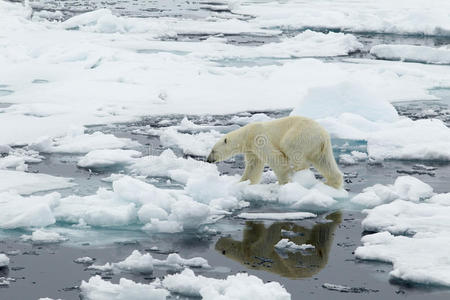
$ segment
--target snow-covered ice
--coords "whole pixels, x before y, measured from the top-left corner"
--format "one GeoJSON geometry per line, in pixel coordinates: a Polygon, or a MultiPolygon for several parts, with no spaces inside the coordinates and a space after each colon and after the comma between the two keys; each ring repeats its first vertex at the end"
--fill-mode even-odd
{"type": "Polygon", "coordinates": [[[353,1],[349,2],[344,0],[306,1],[295,0],[283,2],[273,1],[268,3],[257,1],[241,4],[232,10],[236,13],[247,14],[256,17],[248,23],[265,28],[280,28],[294,30],[309,28],[340,30],[347,32],[366,32],[389,33],[411,35],[437,35],[448,36],[450,31],[450,23],[447,12],[450,8],[449,2],[443,0],[431,1],[425,9],[421,0],[403,1],[396,1],[382,0],[372,3],[365,1],[353,1]]]}
{"type": "Polygon", "coordinates": [[[211,268],[207,260],[201,257],[196,257],[188,259],[185,259],[176,253],[169,254],[165,260],[156,259],[149,253],[145,253],[143,254],[137,250],[134,250],[131,255],[126,258],[122,261],[115,263],[107,263],[104,265],[92,265],[87,268],[102,271],[112,271],[117,273],[124,272],[147,274],[152,273],[155,268],[160,267],[170,268],[176,270],[184,267],[199,268],[211,268]]]}
{"type": "Polygon", "coordinates": [[[433,189],[431,186],[412,176],[400,176],[395,181],[393,185],[386,185],[376,184],[372,186],[364,188],[362,192],[352,198],[350,202],[367,207],[374,207],[382,204],[391,202],[397,199],[401,199],[414,202],[419,202],[419,201],[433,196],[433,189]]]}
{"type": "Polygon", "coordinates": [[[0,199],[0,228],[11,229],[23,227],[43,227],[54,224],[56,221],[52,212],[52,208],[57,204],[60,198],[60,194],[56,193],[52,193],[41,196],[31,196],[25,197],[13,192],[2,192],[0,199]]]}
{"type": "Polygon", "coordinates": [[[437,48],[429,47],[425,46],[407,45],[394,45],[382,44],[371,47],[370,53],[376,57],[382,59],[398,60],[410,62],[416,62],[436,64],[450,64],[450,46],[444,46],[437,48]]]}
{"type": "Polygon", "coordinates": [[[167,275],[162,282],[162,285],[171,292],[193,297],[201,297],[206,300],[221,299],[245,299],[254,298],[272,300],[286,300],[291,299],[290,294],[277,282],[264,283],[261,279],[255,276],[244,273],[239,273],[235,275],[230,275],[225,279],[217,279],[205,277],[201,275],[196,276],[193,271],[189,269],[185,269],[184,271],[178,274],[171,275],[167,275]]]}
{"type": "Polygon", "coordinates": [[[38,192],[54,190],[58,189],[62,189],[71,187],[75,185],[70,178],[58,177],[45,174],[33,173],[28,173],[20,171],[4,170],[0,170],[0,178],[3,178],[0,181],[0,192],[6,192],[13,191],[23,195],[27,195],[38,192]]]}
{"type": "Polygon", "coordinates": [[[103,149],[101,150],[94,150],[89,152],[78,161],[77,165],[84,168],[105,168],[109,167],[120,166],[130,164],[133,162],[133,158],[137,158],[141,156],[140,152],[134,150],[112,149],[103,149]]]}
{"type": "Polygon", "coordinates": [[[85,153],[96,150],[114,149],[128,147],[138,146],[140,144],[127,138],[118,138],[111,134],[106,134],[97,131],[91,134],[85,134],[83,128],[74,128],[65,136],[57,138],[53,138],[44,137],[39,140],[36,140],[31,146],[32,148],[45,153],[85,153]]]}
{"type": "Polygon", "coordinates": [[[8,266],[10,262],[10,259],[4,254],[0,254],[0,268],[8,266]]]}
{"type": "Polygon", "coordinates": [[[303,244],[299,245],[290,240],[286,238],[287,239],[281,239],[274,247],[279,250],[283,251],[294,252],[296,251],[313,249],[316,247],[310,244],[303,244]]]}
{"type": "Polygon", "coordinates": [[[22,234],[21,239],[25,241],[29,241],[35,244],[40,244],[57,243],[62,242],[67,240],[67,238],[59,234],[60,233],[44,230],[39,229],[34,231],[33,231],[31,235],[23,235],[22,234]]]}
{"type": "Polygon", "coordinates": [[[87,282],[83,280],[80,285],[81,295],[85,298],[91,300],[107,300],[116,299],[139,300],[165,300],[169,294],[169,293],[166,289],[160,288],[158,283],[153,283],[147,284],[137,283],[129,279],[121,278],[119,283],[115,284],[102,279],[99,275],[97,275],[90,278],[87,282]]]}
{"type": "Polygon", "coordinates": [[[357,258],[369,260],[378,260],[392,263],[394,269],[389,273],[392,277],[406,281],[425,284],[450,286],[450,263],[448,259],[448,247],[450,243],[450,209],[448,194],[434,194],[431,187],[417,179],[408,176],[398,178],[393,186],[376,185],[365,192],[369,201],[364,200],[372,206],[379,205],[371,209],[363,210],[368,216],[362,221],[362,225],[365,230],[377,233],[364,236],[361,240],[363,244],[354,251],[357,258]],[[375,204],[369,194],[378,195],[375,204]],[[390,203],[378,205],[389,201],[390,203]]]}
{"type": "Polygon", "coordinates": [[[80,257],[74,260],[75,263],[82,264],[93,264],[95,261],[95,259],[87,256],[85,257],[80,257]]]}

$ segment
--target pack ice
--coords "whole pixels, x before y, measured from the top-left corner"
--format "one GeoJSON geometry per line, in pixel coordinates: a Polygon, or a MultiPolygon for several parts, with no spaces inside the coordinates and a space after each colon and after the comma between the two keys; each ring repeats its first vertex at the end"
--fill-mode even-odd
{"type": "Polygon", "coordinates": [[[433,193],[433,189],[428,185],[413,177],[398,177],[393,186],[376,185],[367,189],[361,194],[356,196],[352,201],[375,208],[363,210],[368,215],[362,222],[363,228],[368,231],[377,233],[366,235],[361,239],[362,245],[355,250],[355,257],[366,260],[378,260],[392,263],[393,269],[390,273],[391,277],[404,281],[424,284],[450,286],[450,263],[448,259],[448,248],[450,244],[450,193],[439,194],[433,193]]]}

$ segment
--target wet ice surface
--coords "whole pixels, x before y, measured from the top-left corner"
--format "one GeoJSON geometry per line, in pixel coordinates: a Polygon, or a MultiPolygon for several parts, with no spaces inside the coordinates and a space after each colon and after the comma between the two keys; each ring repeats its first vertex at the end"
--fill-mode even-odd
{"type": "MultiPolygon", "coordinates": [[[[17,237],[28,232],[21,229],[1,231],[4,239],[0,244],[0,251],[8,254],[11,261],[8,268],[1,268],[3,277],[16,279],[0,291],[4,297],[27,298],[31,296],[78,299],[80,282],[98,273],[104,279],[117,283],[121,276],[139,282],[147,283],[177,270],[156,267],[151,274],[89,270],[86,264],[77,264],[73,261],[84,256],[94,258],[96,265],[120,261],[127,257],[135,250],[150,254],[157,259],[165,259],[169,253],[176,253],[185,258],[200,256],[208,260],[211,269],[194,269],[195,273],[210,277],[221,278],[243,271],[256,275],[266,281],[278,281],[296,298],[313,296],[318,299],[358,297],[358,293],[371,294],[388,299],[395,298],[400,294],[416,299],[431,297],[435,299],[446,299],[449,295],[448,290],[435,287],[417,286],[389,280],[390,265],[376,262],[363,262],[354,258],[353,251],[359,245],[362,232],[361,223],[364,216],[359,212],[346,209],[341,211],[322,213],[315,218],[297,221],[250,221],[228,216],[209,227],[216,232],[205,233],[148,234],[133,226],[118,228],[81,228],[83,235],[71,235],[71,239],[63,244],[25,243],[17,237]],[[311,244],[316,248],[290,252],[277,250],[273,247],[284,237],[298,245],[311,244]]],[[[403,171],[432,170],[433,174],[416,172],[415,176],[433,186],[436,192],[447,192],[450,173],[450,164],[442,162],[427,162],[427,168],[414,161],[386,161],[381,164],[371,165],[364,161],[353,165],[340,165],[346,179],[346,187],[352,195],[375,183],[389,184],[403,171]]],[[[102,180],[114,173],[123,171],[122,167],[105,168],[95,171],[77,167],[77,161],[83,154],[47,154],[42,162],[29,165],[29,171],[74,178],[77,187],[59,191],[64,195],[76,194],[87,195],[94,194],[98,187],[109,188],[110,183],[102,180]]],[[[143,145],[135,149],[145,154],[159,155],[166,147],[161,146],[158,136],[147,134],[149,128],[160,128],[179,125],[185,116],[181,115],[147,117],[138,122],[108,126],[91,127],[88,131],[101,131],[106,134],[111,133],[120,138],[131,138],[143,145]]],[[[215,116],[187,116],[190,121],[205,127],[185,130],[190,133],[213,127],[224,133],[235,127],[236,115],[215,116]]],[[[357,150],[365,152],[365,143],[357,143],[346,140],[333,139],[335,156],[357,150]]],[[[241,157],[232,161],[219,164],[219,171],[229,174],[241,174],[244,163],[241,157]]],[[[446,107],[446,102],[403,104],[396,107],[404,114],[413,114],[418,106],[431,107],[446,107]]],[[[253,202],[250,207],[240,212],[273,212],[284,211],[274,204],[253,202]]],[[[159,187],[180,188],[179,184],[163,178],[147,178],[159,187]]],[[[289,111],[270,112],[245,112],[240,115],[245,118],[263,113],[270,118],[285,116],[289,111]]],[[[70,225],[58,222],[53,228],[70,229],[70,225]]],[[[172,147],[177,155],[184,156],[182,150],[172,147]]]]}

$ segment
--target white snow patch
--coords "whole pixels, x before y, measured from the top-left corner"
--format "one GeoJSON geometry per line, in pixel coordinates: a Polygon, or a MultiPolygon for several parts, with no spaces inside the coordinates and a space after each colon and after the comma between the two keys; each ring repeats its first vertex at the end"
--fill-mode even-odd
{"type": "MultiPolygon", "coordinates": [[[[412,180],[409,176],[395,182],[399,186],[398,200],[362,211],[368,215],[362,222],[363,229],[370,231],[381,231],[374,234],[364,236],[361,240],[364,245],[357,248],[355,252],[356,257],[363,259],[385,261],[393,264],[393,270],[389,273],[392,277],[407,281],[425,284],[450,286],[450,262],[448,258],[448,248],[450,244],[450,207],[447,194],[433,195],[431,187],[416,179],[412,180]],[[401,200],[406,198],[410,201],[401,200]]],[[[394,198],[394,194],[386,192],[389,197],[394,198]]]]}
{"type": "Polygon", "coordinates": [[[42,196],[33,196],[25,197],[13,192],[4,192],[0,194],[0,228],[11,229],[25,227],[43,227],[54,224],[56,221],[52,212],[52,209],[58,204],[60,197],[60,193],[52,193],[42,196]]]}
{"type": "Polygon", "coordinates": [[[341,154],[339,157],[339,162],[340,164],[349,165],[353,165],[358,163],[359,162],[367,160],[368,156],[366,153],[357,151],[352,151],[351,154],[341,154]]]}
{"type": "Polygon", "coordinates": [[[121,278],[118,284],[114,284],[104,280],[99,276],[97,275],[90,278],[88,282],[82,280],[80,287],[81,293],[83,297],[89,300],[107,300],[116,299],[139,300],[164,300],[170,295],[168,291],[159,287],[159,281],[148,284],[137,283],[131,280],[121,278]]]}
{"type": "Polygon", "coordinates": [[[70,178],[57,177],[45,174],[33,173],[28,173],[19,171],[5,170],[0,170],[0,178],[3,178],[0,181],[0,192],[14,191],[20,194],[25,195],[31,194],[36,192],[47,191],[66,188],[71,187],[75,185],[70,178]]]}
{"type": "Polygon", "coordinates": [[[89,257],[85,256],[87,257],[81,257],[74,260],[75,263],[82,264],[92,264],[96,261],[94,260],[96,259],[89,257]]]}
{"type": "Polygon", "coordinates": [[[10,262],[10,259],[4,254],[0,254],[0,268],[8,266],[10,262]]]}
{"type": "Polygon", "coordinates": [[[433,194],[433,189],[431,186],[412,176],[400,176],[395,181],[393,185],[385,185],[377,184],[370,187],[364,188],[362,192],[351,199],[351,202],[367,207],[374,207],[382,204],[391,202],[397,199],[401,199],[409,201],[417,202],[423,199],[430,198],[433,194]]]}
{"type": "Polygon", "coordinates": [[[200,132],[195,134],[181,133],[173,128],[169,128],[164,130],[160,133],[160,141],[163,146],[170,147],[175,146],[183,150],[183,153],[192,155],[201,156],[207,156],[216,142],[223,135],[215,130],[213,130],[206,132],[200,132]]]}
{"type": "Polygon", "coordinates": [[[406,45],[392,45],[382,44],[380,45],[376,45],[371,48],[370,53],[376,57],[382,59],[397,60],[413,62],[429,63],[434,64],[450,64],[450,50],[449,46],[444,46],[437,48],[430,47],[426,46],[406,45]]]}
{"type": "Polygon", "coordinates": [[[39,229],[34,231],[31,235],[23,235],[22,234],[21,239],[25,241],[29,241],[35,244],[36,244],[59,243],[67,240],[68,239],[56,232],[53,232],[39,229]]]}
{"type": "Polygon", "coordinates": [[[286,238],[287,239],[281,239],[278,243],[274,245],[275,248],[283,251],[292,252],[300,251],[302,250],[315,249],[315,246],[314,246],[310,244],[306,244],[298,245],[286,238]]]}
{"type": "Polygon", "coordinates": [[[290,294],[277,282],[264,283],[261,279],[255,276],[244,273],[239,273],[235,275],[231,275],[224,279],[217,279],[205,277],[200,275],[196,276],[193,271],[189,269],[185,269],[181,274],[167,275],[162,282],[162,285],[171,292],[193,297],[201,297],[206,300],[223,299],[242,299],[240,300],[255,298],[263,300],[287,300],[291,299],[290,294]]]}
{"type": "Polygon", "coordinates": [[[52,138],[44,137],[30,145],[31,148],[43,153],[87,153],[94,150],[96,150],[126,148],[134,147],[140,144],[127,138],[118,138],[111,134],[106,134],[97,131],[91,134],[85,134],[83,128],[75,128],[65,136],[58,138],[52,138]]]}
{"type": "Polygon", "coordinates": [[[163,267],[176,269],[180,269],[184,267],[206,268],[210,268],[210,267],[206,259],[200,257],[196,257],[188,259],[184,259],[179,255],[175,253],[169,254],[165,260],[154,259],[151,254],[147,253],[143,254],[137,250],[134,250],[131,255],[124,260],[116,263],[107,263],[104,265],[92,265],[88,267],[90,269],[104,271],[112,271],[116,273],[125,272],[147,274],[152,273],[155,267],[163,267]]]}
{"type": "Polygon", "coordinates": [[[137,158],[141,156],[140,152],[134,150],[112,149],[104,149],[100,150],[93,150],[88,153],[78,161],[77,165],[81,167],[88,168],[103,168],[123,165],[132,164],[134,158],[137,158]]]}

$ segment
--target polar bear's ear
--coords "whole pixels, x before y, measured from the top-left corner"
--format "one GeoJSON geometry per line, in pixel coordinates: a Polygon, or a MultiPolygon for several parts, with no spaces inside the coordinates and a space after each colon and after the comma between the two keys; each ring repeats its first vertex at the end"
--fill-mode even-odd
{"type": "Polygon", "coordinates": [[[227,138],[225,138],[224,141],[225,145],[227,142],[227,138]]]}

